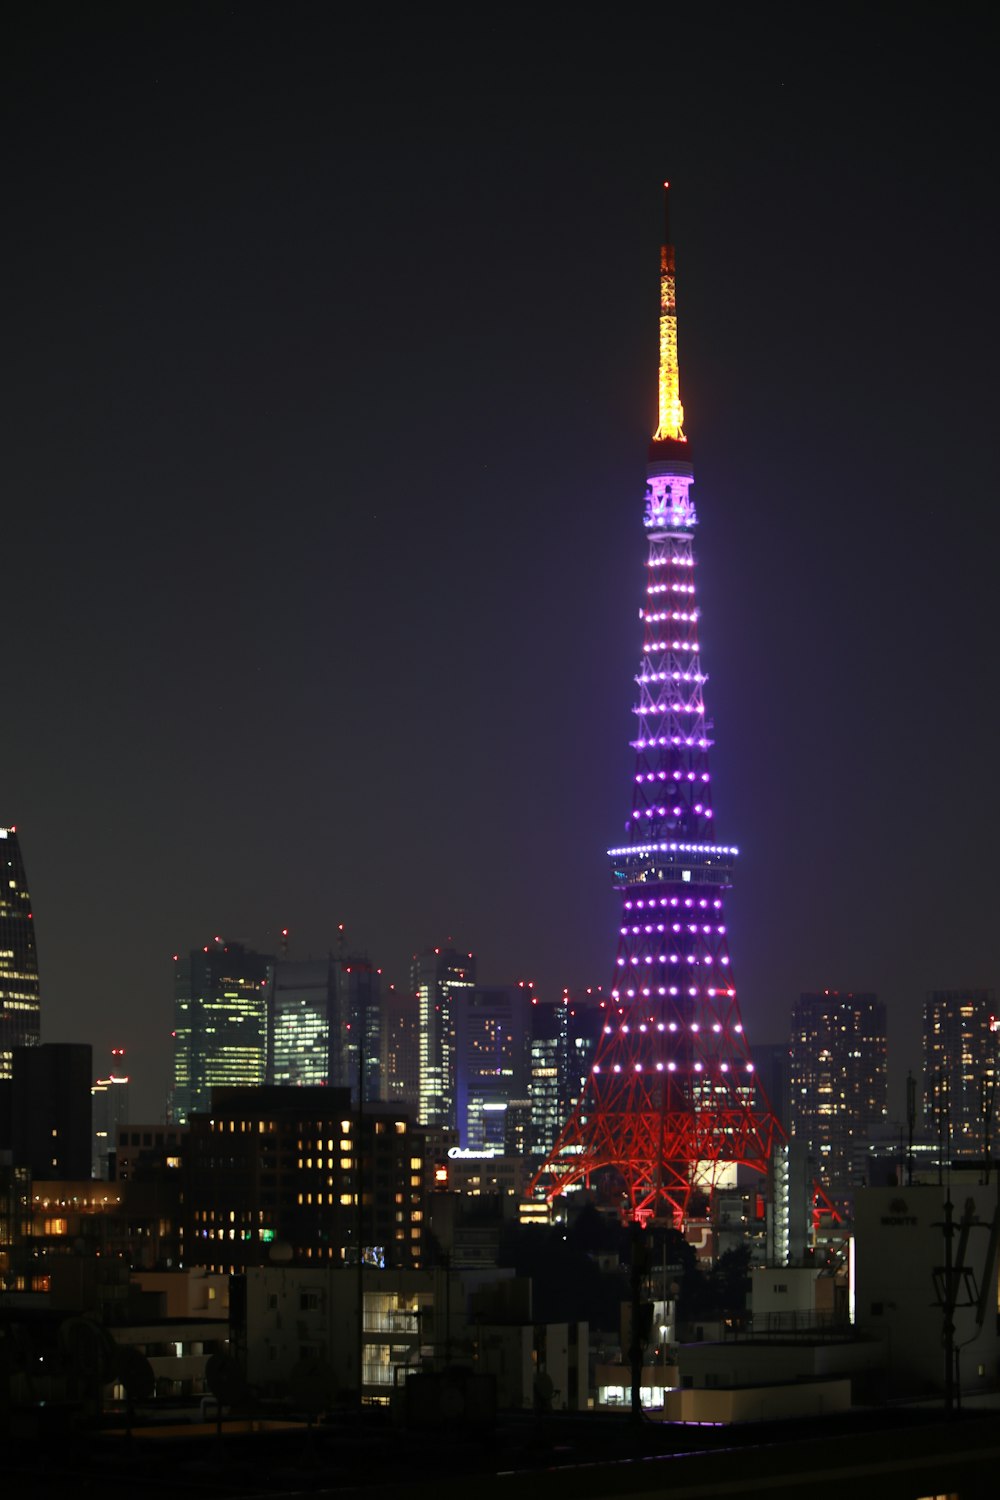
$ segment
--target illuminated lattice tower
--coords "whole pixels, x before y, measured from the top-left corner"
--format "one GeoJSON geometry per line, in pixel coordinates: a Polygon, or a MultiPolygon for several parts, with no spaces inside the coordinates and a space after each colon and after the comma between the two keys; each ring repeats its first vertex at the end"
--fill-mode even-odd
{"type": "Polygon", "coordinates": [[[730,1184],[740,1163],[765,1173],[777,1125],[755,1075],[740,1015],[727,945],[723,893],[731,886],[736,849],[715,842],[703,688],[692,538],[697,517],[690,493],[693,477],[679,393],[673,251],[668,228],[661,254],[659,424],[650,448],[644,519],[647,547],[645,591],[642,604],[643,650],[634,710],[636,765],[627,843],[610,851],[614,883],[623,900],[615,983],[584,1094],[530,1188],[551,1198],[576,1186],[604,1187],[618,1193],[629,1217],[683,1222],[692,1210],[692,1197],[730,1184]]]}

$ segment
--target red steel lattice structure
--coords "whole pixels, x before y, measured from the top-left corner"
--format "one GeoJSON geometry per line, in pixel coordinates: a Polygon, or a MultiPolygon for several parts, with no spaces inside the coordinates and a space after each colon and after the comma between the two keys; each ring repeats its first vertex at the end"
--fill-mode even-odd
{"type": "Polygon", "coordinates": [[[697,519],[690,493],[693,477],[680,400],[677,355],[674,258],[668,226],[661,254],[659,423],[650,447],[644,518],[647,546],[642,661],[636,680],[636,765],[627,843],[609,851],[615,887],[622,893],[622,914],[614,984],[606,1021],[581,1098],[529,1190],[552,1198],[570,1188],[603,1184],[619,1192],[628,1218],[684,1224],[696,1193],[711,1194],[730,1179],[738,1163],[765,1173],[778,1126],[756,1077],[740,1015],[727,945],[723,894],[731,885],[736,851],[715,839],[700,650],[692,536],[697,519]]]}

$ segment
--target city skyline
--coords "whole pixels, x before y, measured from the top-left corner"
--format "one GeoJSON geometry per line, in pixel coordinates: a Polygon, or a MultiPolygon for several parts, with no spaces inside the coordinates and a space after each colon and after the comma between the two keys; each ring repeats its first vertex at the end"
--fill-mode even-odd
{"type": "Polygon", "coordinates": [[[879,993],[890,1015],[890,1117],[902,1116],[901,1078],[920,1067],[920,1014],[929,990],[997,986],[996,885],[987,853],[997,818],[991,557],[993,291],[988,92],[974,34],[943,33],[928,15],[855,18],[817,53],[805,31],[734,16],[726,37],[681,17],[667,65],[622,25],[597,49],[542,27],[529,54],[500,22],[488,60],[458,31],[419,37],[420,89],[403,45],[305,12],[295,33],[252,4],[235,20],[218,8],[51,10],[18,20],[8,61],[13,157],[6,477],[12,501],[2,562],[10,644],[0,756],[0,822],[19,827],[39,930],[43,1039],[128,1047],[135,1117],[164,1093],[170,1062],[171,956],[217,934],[271,952],[286,925],[298,956],[325,954],[340,924],[398,986],[415,951],[450,941],[476,953],[485,983],[533,978],[543,996],[612,980],[615,903],[603,853],[625,826],[631,667],[642,635],[621,611],[638,577],[626,525],[651,427],[660,180],[674,182],[688,428],[697,449],[704,646],[717,731],[713,771],[719,835],[742,851],[726,918],[749,1043],[780,1040],[798,994],[826,987],[879,993]]]}

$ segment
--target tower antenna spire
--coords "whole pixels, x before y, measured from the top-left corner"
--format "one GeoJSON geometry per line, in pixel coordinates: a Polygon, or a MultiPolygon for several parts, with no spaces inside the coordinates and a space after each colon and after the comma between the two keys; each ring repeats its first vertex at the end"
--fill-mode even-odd
{"type": "Polygon", "coordinates": [[[677,335],[675,255],[670,236],[669,209],[669,181],[664,181],[664,239],[661,248],[660,275],[659,362],[658,397],[658,424],[653,442],[686,442],[683,426],[684,413],[680,398],[677,335]]]}

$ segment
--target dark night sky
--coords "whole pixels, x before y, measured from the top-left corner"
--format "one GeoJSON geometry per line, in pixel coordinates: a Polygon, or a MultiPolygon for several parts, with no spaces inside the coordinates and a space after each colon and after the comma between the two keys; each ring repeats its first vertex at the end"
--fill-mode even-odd
{"type": "Polygon", "coordinates": [[[672,178],[683,395],[695,463],[700,597],[719,837],[743,850],[727,916],[750,1043],[784,1039],[795,995],[818,986],[877,990],[889,1005],[895,1115],[907,1066],[919,1066],[919,1007],[931,986],[1000,985],[997,751],[996,94],[985,7],[624,7],[591,33],[579,8],[372,10],[370,24],[321,4],[23,6],[4,43],[5,213],[0,821],[18,824],[34,899],[43,982],[43,1038],[128,1047],[137,1114],[160,1112],[170,1047],[172,953],[222,934],[267,949],[287,923],[297,955],[326,951],[338,922],[400,983],[413,949],[453,939],[478,953],[484,980],[532,975],[545,992],[610,978],[618,917],[603,850],[620,837],[629,805],[646,447],[654,420],[660,180],[672,178]]]}

